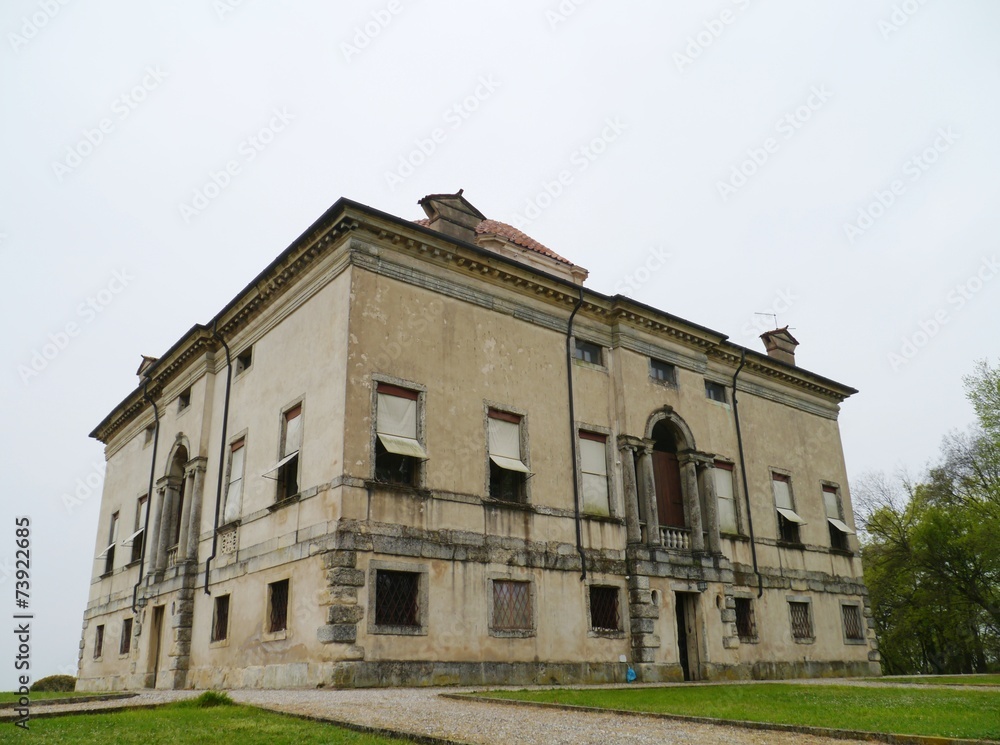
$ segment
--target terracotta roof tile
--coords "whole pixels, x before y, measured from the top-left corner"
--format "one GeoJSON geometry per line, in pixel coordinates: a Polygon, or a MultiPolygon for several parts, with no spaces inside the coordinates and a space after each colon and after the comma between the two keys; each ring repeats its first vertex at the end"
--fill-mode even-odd
{"type": "Polygon", "coordinates": [[[500,221],[486,219],[479,223],[475,230],[477,234],[495,235],[528,250],[531,250],[571,266],[574,266],[571,262],[516,228],[500,221]]]}

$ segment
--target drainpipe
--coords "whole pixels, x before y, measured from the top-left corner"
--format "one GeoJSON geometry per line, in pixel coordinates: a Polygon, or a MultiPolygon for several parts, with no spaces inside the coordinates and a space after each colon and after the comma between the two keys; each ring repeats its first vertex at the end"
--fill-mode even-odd
{"type": "Polygon", "coordinates": [[[758,599],[763,595],[762,577],[758,565],[748,484],[738,406],[737,385],[737,378],[745,364],[746,349],[742,349],[741,354],[741,361],[733,377],[733,408],[738,444],[743,489],[747,510],[747,518],[751,549],[753,568],[758,584],[758,599]]]}
{"type": "Polygon", "coordinates": [[[569,404],[570,434],[572,461],[574,474],[573,483],[576,538],[576,548],[581,560],[582,573],[580,579],[585,581],[587,572],[586,561],[582,541],[582,534],[579,480],[580,476],[578,468],[577,441],[573,387],[573,362],[574,358],[573,333],[573,326],[576,315],[585,300],[583,286],[579,286],[579,298],[571,314],[568,322],[566,343],[567,349],[567,371],[569,404]]]}
{"type": "Polygon", "coordinates": [[[218,528],[222,496],[224,467],[227,443],[226,441],[232,376],[232,364],[230,350],[222,336],[217,332],[217,319],[212,328],[212,334],[222,345],[226,353],[227,375],[223,414],[216,500],[212,534],[212,548],[211,553],[207,559],[204,578],[204,594],[210,594],[209,587],[210,566],[217,553],[218,528]]]}
{"type": "Polygon", "coordinates": [[[147,514],[144,520],[138,579],[133,589],[132,600],[132,613],[137,613],[137,601],[138,589],[143,580],[144,565],[149,528],[149,517],[152,510],[153,503],[155,471],[158,442],[158,432],[159,420],[158,409],[154,401],[148,394],[149,377],[144,380],[143,391],[143,397],[152,407],[154,415],[154,425],[153,444],[147,498],[147,514]]]}

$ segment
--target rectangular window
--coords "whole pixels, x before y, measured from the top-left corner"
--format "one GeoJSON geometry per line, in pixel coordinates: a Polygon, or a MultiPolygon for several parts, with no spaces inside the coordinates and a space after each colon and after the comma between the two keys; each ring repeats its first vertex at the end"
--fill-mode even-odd
{"type": "Polygon", "coordinates": [[[488,432],[490,467],[490,497],[497,500],[520,503],[526,500],[526,478],[530,471],[522,460],[521,449],[521,428],[522,420],[520,416],[496,410],[490,409],[488,413],[488,432]]]}
{"type": "Polygon", "coordinates": [[[649,366],[649,374],[652,379],[673,386],[677,386],[676,369],[674,365],[650,357],[649,366]]]}
{"type": "Polygon", "coordinates": [[[733,477],[735,472],[733,464],[721,461],[716,461],[712,472],[717,495],[720,531],[724,533],[739,534],[739,529],[733,477]]]}
{"type": "Polygon", "coordinates": [[[289,588],[289,580],[285,579],[268,585],[268,619],[267,630],[271,633],[287,630],[287,615],[289,588]]]}
{"type": "Polygon", "coordinates": [[[849,551],[848,536],[854,534],[842,519],[840,497],[837,487],[824,485],[823,490],[824,506],[828,524],[831,548],[843,551],[849,551]]]}
{"type": "Polygon", "coordinates": [[[735,606],[737,633],[741,642],[748,643],[757,641],[757,631],[752,598],[747,598],[737,597],[735,600],[735,606]]]}
{"type": "Polygon", "coordinates": [[[725,386],[719,383],[713,381],[705,380],[705,385],[706,397],[711,400],[723,403],[727,402],[725,386]]]}
{"type": "Polygon", "coordinates": [[[131,543],[131,553],[130,562],[137,562],[142,558],[145,535],[144,533],[148,506],[148,496],[144,495],[138,498],[135,515],[134,532],[123,544],[124,545],[131,543]]]}
{"type": "Polygon", "coordinates": [[[111,516],[109,530],[109,545],[98,555],[98,559],[104,559],[104,575],[110,574],[114,569],[115,551],[118,538],[119,511],[115,511],[111,516]]]}
{"type": "Polygon", "coordinates": [[[794,506],[789,475],[772,472],[772,484],[777,514],[779,540],[791,543],[800,543],[799,526],[806,523],[794,510],[794,506]]]}
{"type": "Polygon", "coordinates": [[[493,598],[491,626],[493,630],[508,631],[523,631],[532,629],[532,609],[530,593],[530,583],[525,581],[492,580],[493,598]]]}
{"type": "Polygon", "coordinates": [[[226,490],[223,514],[223,524],[229,524],[240,518],[241,513],[242,485],[245,463],[245,438],[241,438],[230,445],[230,449],[228,482],[226,490]]]}
{"type": "Polygon", "coordinates": [[[865,640],[865,636],[860,609],[857,605],[841,605],[841,607],[845,639],[852,641],[861,641],[865,640]]]}
{"type": "Polygon", "coordinates": [[[191,403],[191,391],[190,387],[180,393],[178,397],[178,412],[183,411],[189,407],[191,403]]]}
{"type": "Polygon", "coordinates": [[[602,347],[596,344],[578,339],[575,339],[575,358],[579,360],[597,365],[602,365],[602,347]]]}
{"type": "Polygon", "coordinates": [[[105,625],[97,625],[95,632],[95,638],[93,655],[94,659],[102,658],[103,653],[104,635],[105,625]]]}
{"type": "Polygon", "coordinates": [[[377,389],[376,414],[375,479],[382,482],[405,485],[417,485],[420,463],[428,457],[418,438],[418,414],[419,392],[387,384],[379,383],[377,389]]]}
{"type": "Polygon", "coordinates": [[[607,473],[607,462],[606,435],[580,430],[579,437],[581,470],[582,474],[583,508],[584,513],[606,516],[610,515],[609,485],[607,473]]]}
{"type": "Polygon", "coordinates": [[[217,596],[214,600],[214,607],[211,636],[211,642],[219,642],[227,639],[228,633],[229,610],[230,604],[230,595],[217,596]]]}
{"type": "Polygon", "coordinates": [[[295,496],[299,493],[299,473],[300,459],[299,455],[302,435],[302,405],[297,405],[283,413],[279,462],[263,475],[277,481],[276,501],[280,502],[295,496]]]}
{"type": "Polygon", "coordinates": [[[145,446],[152,442],[155,433],[156,427],[155,423],[147,426],[144,431],[144,446],[145,446]]]}
{"type": "Polygon", "coordinates": [[[797,601],[789,601],[789,606],[791,621],[791,627],[793,639],[798,640],[813,640],[813,635],[810,613],[810,603],[797,601]]]}
{"type": "Polygon", "coordinates": [[[133,625],[133,618],[127,618],[123,620],[121,632],[120,647],[120,654],[124,655],[129,653],[131,648],[131,641],[133,625]]]}
{"type": "Polygon", "coordinates": [[[589,589],[590,601],[590,612],[591,628],[596,632],[621,631],[621,622],[619,610],[619,589],[616,587],[591,585],[589,589]]]}
{"type": "Polygon", "coordinates": [[[398,571],[376,570],[376,583],[375,624],[380,626],[419,627],[419,590],[420,578],[419,573],[398,571]]]}
{"type": "Polygon", "coordinates": [[[237,355],[235,367],[235,375],[239,375],[248,370],[252,364],[252,347],[248,347],[244,351],[237,355]]]}

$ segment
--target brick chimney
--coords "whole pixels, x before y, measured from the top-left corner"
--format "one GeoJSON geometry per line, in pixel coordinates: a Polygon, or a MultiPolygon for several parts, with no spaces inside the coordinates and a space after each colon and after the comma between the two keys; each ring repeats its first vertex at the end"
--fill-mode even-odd
{"type": "Polygon", "coordinates": [[[795,349],[800,343],[788,332],[788,326],[763,333],[760,337],[763,340],[768,356],[790,365],[795,365],[795,349]]]}

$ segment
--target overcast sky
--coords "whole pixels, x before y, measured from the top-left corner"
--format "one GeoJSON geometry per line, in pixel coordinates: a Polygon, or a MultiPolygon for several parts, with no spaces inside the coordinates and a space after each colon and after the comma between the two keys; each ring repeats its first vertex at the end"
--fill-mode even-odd
{"type": "MultiPolygon", "coordinates": [[[[656,3],[579,1],[479,3],[430,0],[270,3],[254,0],[161,3],[7,0],[0,11],[0,90],[5,138],[0,157],[0,251],[9,275],[3,296],[2,443],[8,474],[0,521],[0,614],[14,614],[14,517],[31,517],[32,674],[74,673],[96,537],[103,448],[86,435],[135,385],[140,354],[160,355],[194,324],[207,321],[341,195],[408,219],[424,216],[415,201],[426,194],[459,190],[488,217],[512,223],[590,272],[588,288],[621,293],[726,334],[755,350],[772,313],[798,337],[800,366],[861,390],[842,407],[841,424],[849,474],[904,468],[917,475],[935,458],[942,435],[973,421],[960,384],[978,358],[1000,359],[1000,209],[1000,5],[986,0],[767,0],[656,3]],[[93,495],[70,510],[64,497],[93,495]]],[[[14,687],[14,639],[0,634],[0,689],[14,687]]]]}

